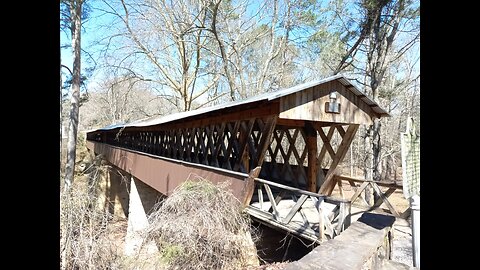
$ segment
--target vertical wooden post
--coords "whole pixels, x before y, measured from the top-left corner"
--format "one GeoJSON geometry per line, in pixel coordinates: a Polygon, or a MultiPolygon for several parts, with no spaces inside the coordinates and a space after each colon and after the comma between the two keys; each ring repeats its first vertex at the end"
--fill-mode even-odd
{"type": "Polygon", "coordinates": [[[250,157],[249,152],[248,147],[246,147],[244,153],[242,157],[242,163],[244,167],[246,172],[249,172],[250,171],[249,162],[250,157]]]}
{"type": "Polygon", "coordinates": [[[243,191],[243,204],[245,207],[249,205],[253,195],[255,186],[255,181],[254,179],[258,177],[260,173],[261,169],[261,167],[255,167],[249,174],[248,178],[246,178],[245,183],[246,181],[243,191]]]}
{"type": "Polygon", "coordinates": [[[339,209],[338,223],[336,227],[337,235],[339,234],[350,226],[351,222],[351,206],[350,202],[346,201],[342,202],[340,202],[339,209]]]}
{"type": "Polygon", "coordinates": [[[306,144],[307,148],[308,159],[307,182],[307,190],[312,192],[316,192],[317,190],[316,182],[318,169],[317,164],[317,131],[313,127],[309,121],[305,125],[306,144]]]}

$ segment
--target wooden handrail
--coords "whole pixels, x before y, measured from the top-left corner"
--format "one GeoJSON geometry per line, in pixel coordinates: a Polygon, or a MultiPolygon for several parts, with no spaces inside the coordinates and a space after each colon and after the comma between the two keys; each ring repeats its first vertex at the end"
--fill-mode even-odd
{"type": "Polygon", "coordinates": [[[255,181],[273,186],[281,189],[286,190],[300,194],[317,197],[318,198],[322,198],[326,201],[332,203],[349,203],[350,201],[351,200],[336,198],[328,197],[328,196],[316,193],[311,192],[304,190],[288,186],[274,182],[259,178],[254,178],[255,181]]]}
{"type": "Polygon", "coordinates": [[[348,181],[353,188],[354,186],[355,192],[350,199],[351,203],[355,202],[361,195],[366,190],[367,186],[371,186],[374,192],[379,196],[379,200],[372,205],[370,203],[366,202],[368,206],[368,210],[372,210],[376,209],[380,207],[380,205],[385,204],[390,211],[394,216],[405,218],[408,216],[410,208],[408,208],[402,213],[398,212],[388,199],[388,197],[392,194],[398,189],[403,190],[403,186],[391,181],[389,182],[380,182],[366,179],[362,179],[338,175],[334,176],[336,182],[339,186],[340,192],[343,196],[341,181],[348,181]],[[379,187],[389,188],[384,193],[379,187]],[[362,183],[359,187],[354,183],[362,183]]]}
{"type": "Polygon", "coordinates": [[[260,207],[252,204],[247,207],[247,212],[264,222],[283,228],[295,234],[320,243],[326,240],[331,239],[338,235],[350,225],[351,213],[351,205],[350,200],[334,198],[281,184],[259,178],[254,178],[260,207]],[[316,210],[318,221],[318,225],[312,224],[302,209],[307,200],[311,200],[316,210]],[[283,209],[288,211],[281,215],[279,207],[279,203],[286,197],[286,193],[289,193],[295,204],[283,209]],[[270,202],[270,207],[263,208],[265,196],[263,196],[262,189],[267,193],[266,199],[270,202]],[[320,207],[323,203],[327,203],[335,205],[332,209],[326,212],[324,207],[320,207]],[[303,223],[299,225],[298,221],[293,221],[293,218],[298,214],[302,217],[303,223]],[[273,187],[281,191],[275,197],[272,191],[273,187]]]}
{"type": "Polygon", "coordinates": [[[366,182],[372,182],[378,185],[379,186],[385,187],[389,187],[401,189],[403,190],[403,185],[399,185],[398,183],[394,181],[390,181],[386,182],[387,181],[382,181],[382,182],[365,179],[362,179],[350,177],[340,175],[336,175],[334,176],[337,180],[341,180],[357,182],[361,183],[366,182]]]}

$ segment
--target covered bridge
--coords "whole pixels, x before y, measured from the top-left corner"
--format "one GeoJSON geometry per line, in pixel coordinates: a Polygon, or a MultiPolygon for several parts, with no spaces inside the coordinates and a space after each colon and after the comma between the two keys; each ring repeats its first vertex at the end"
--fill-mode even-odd
{"type": "Polygon", "coordinates": [[[246,206],[249,213],[260,222],[286,230],[309,239],[321,241],[336,236],[349,225],[349,201],[329,197],[335,185],[334,177],[337,167],[342,161],[360,124],[370,125],[374,119],[389,115],[379,105],[367,97],[342,75],[337,75],[319,81],[309,82],[289,88],[252,97],[245,100],[119,125],[105,127],[87,133],[87,147],[97,154],[103,154],[109,162],[167,196],[181,183],[194,175],[216,182],[230,181],[230,187],[234,195],[246,206]],[[341,140],[336,144],[331,143],[335,133],[341,140]],[[304,213],[311,210],[315,213],[304,213]]]}

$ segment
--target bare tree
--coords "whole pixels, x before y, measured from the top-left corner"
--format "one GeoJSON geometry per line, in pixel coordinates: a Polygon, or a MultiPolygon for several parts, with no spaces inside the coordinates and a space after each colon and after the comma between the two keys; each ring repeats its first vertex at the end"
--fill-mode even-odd
{"type": "Polygon", "coordinates": [[[73,58],[73,73],[72,82],[71,105],[68,130],[67,153],[67,158],[64,183],[65,183],[65,188],[69,189],[73,181],[76,154],[77,134],[79,116],[81,73],[81,36],[82,14],[82,6],[85,0],[72,0],[69,2],[71,27],[73,58]]]}
{"type": "MultiPolygon", "coordinates": [[[[418,1],[402,0],[359,0],[352,3],[340,1],[332,1],[328,8],[332,15],[328,23],[322,29],[321,36],[328,36],[335,32],[343,34],[337,35],[344,51],[333,55],[337,59],[337,63],[330,67],[333,74],[341,72],[349,74],[351,78],[361,85],[365,92],[377,102],[388,107],[390,101],[396,100],[396,95],[400,93],[403,86],[396,83],[399,74],[390,74],[389,85],[384,85],[385,75],[404,54],[412,49],[416,49],[416,45],[419,39],[419,12],[418,1]]],[[[381,120],[375,119],[373,124],[356,136],[362,136],[363,153],[360,158],[363,162],[362,166],[366,179],[380,180],[382,176],[382,162],[385,158],[393,155],[392,148],[382,153],[382,145],[386,138],[382,138],[382,123],[388,123],[389,120],[381,120]]],[[[371,197],[371,194],[367,193],[367,197],[371,197]]]]}
{"type": "Polygon", "coordinates": [[[134,76],[150,84],[151,88],[157,89],[165,99],[182,111],[194,109],[209,103],[219,101],[224,95],[229,96],[228,100],[234,100],[281,87],[289,86],[294,83],[296,49],[291,40],[291,33],[300,27],[304,10],[308,8],[305,0],[271,0],[260,3],[251,0],[231,1],[211,1],[201,0],[179,1],[151,1],[122,0],[118,1],[104,1],[104,11],[116,18],[115,27],[122,25],[113,35],[104,39],[107,66],[117,68],[130,76],[134,76]],[[254,5],[257,9],[252,11],[254,5]]]}
{"type": "Polygon", "coordinates": [[[81,129],[90,129],[112,124],[123,123],[148,117],[167,114],[171,111],[175,110],[174,106],[156,95],[148,89],[149,85],[145,82],[134,77],[121,77],[113,76],[109,80],[106,79],[90,89],[89,100],[83,104],[80,110],[81,116],[79,125],[81,129]]]}
{"type": "Polygon", "coordinates": [[[254,2],[242,1],[238,3],[227,2],[218,2],[210,8],[212,15],[212,23],[209,30],[213,35],[213,39],[218,45],[218,53],[215,52],[215,48],[211,47],[213,54],[219,58],[222,64],[221,72],[227,79],[231,100],[242,99],[252,95],[288,86],[294,83],[295,79],[293,75],[295,71],[294,60],[296,50],[290,39],[290,34],[295,30],[303,26],[303,16],[307,7],[302,0],[273,0],[262,2],[254,13],[247,8],[254,2]],[[293,76],[285,75],[289,73],[293,76]]]}
{"type": "Polygon", "coordinates": [[[103,1],[106,7],[104,11],[116,17],[124,27],[118,29],[118,33],[105,39],[107,48],[108,66],[116,68],[128,74],[150,83],[151,87],[158,90],[163,96],[166,101],[170,102],[182,111],[191,110],[195,101],[200,101],[204,94],[211,90],[220,78],[220,74],[215,72],[216,67],[203,58],[203,48],[207,42],[207,38],[204,33],[206,16],[206,6],[200,1],[122,1],[103,1]],[[122,45],[112,49],[113,43],[122,45]]]}
{"type": "MultiPolygon", "coordinates": [[[[394,42],[399,32],[402,20],[409,20],[411,15],[408,8],[409,1],[401,0],[396,1],[365,1],[362,3],[365,10],[367,29],[368,29],[367,64],[366,74],[369,80],[369,86],[373,100],[378,101],[379,97],[379,88],[385,78],[385,74],[390,65],[409,49],[418,39],[418,34],[415,34],[411,40],[408,40],[404,46],[394,51],[394,42]]],[[[367,131],[367,136],[371,137],[372,145],[371,178],[376,181],[380,180],[381,173],[380,162],[382,143],[380,133],[382,122],[377,118],[367,131]]]]}

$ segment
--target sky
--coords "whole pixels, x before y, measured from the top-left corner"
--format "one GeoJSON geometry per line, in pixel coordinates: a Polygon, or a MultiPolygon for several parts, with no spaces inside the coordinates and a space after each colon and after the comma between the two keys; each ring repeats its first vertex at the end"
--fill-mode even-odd
{"type": "MultiPolygon", "coordinates": [[[[83,22],[82,40],[81,41],[83,49],[89,53],[96,59],[98,59],[98,51],[101,47],[96,43],[100,38],[109,36],[114,31],[113,27],[104,27],[110,25],[111,25],[115,18],[111,15],[104,12],[102,9],[107,9],[102,1],[96,1],[94,0],[89,2],[92,3],[92,9],[89,18],[83,22]]],[[[61,49],[61,56],[62,64],[72,69],[73,55],[70,47],[61,49]]],[[[93,89],[101,77],[100,69],[97,68],[92,77],[89,78],[87,85],[87,89],[93,89]]],[[[66,34],[65,31],[60,30],[60,37],[61,45],[71,45],[71,39],[70,34],[66,34]]],[[[86,68],[94,66],[89,60],[88,54],[82,52],[82,73],[84,73],[86,68]]],[[[255,7],[258,8],[259,2],[253,1],[254,4],[248,7],[248,12],[255,12],[255,7]]],[[[63,68],[64,74],[63,81],[66,81],[67,70],[63,68]]]]}
{"type": "MultiPolygon", "coordinates": [[[[82,28],[81,43],[82,49],[93,55],[93,58],[98,59],[98,51],[102,46],[97,44],[99,40],[113,34],[114,29],[111,27],[112,23],[116,19],[114,15],[109,14],[104,11],[110,9],[101,1],[91,0],[91,12],[89,18],[82,23],[82,28]]],[[[69,47],[61,49],[61,58],[62,64],[72,69],[73,65],[73,55],[71,47],[71,36],[68,30],[64,31],[60,30],[60,46],[69,45],[69,47]]],[[[88,80],[87,85],[87,89],[91,90],[93,88],[100,82],[101,74],[101,69],[97,69],[88,80]]],[[[87,61],[91,58],[87,54],[82,52],[81,67],[83,74],[87,68],[95,66],[87,61]]],[[[255,8],[258,7],[260,2],[253,0],[252,5],[248,5],[247,12],[256,12],[255,8]]],[[[64,67],[62,81],[65,81],[69,72],[64,67]]],[[[97,63],[97,67],[101,63],[97,63]]]]}
{"type": "MultiPolygon", "coordinates": [[[[101,1],[94,1],[95,5],[92,8],[89,18],[82,23],[81,45],[82,49],[91,54],[93,58],[98,59],[98,51],[101,47],[97,44],[97,40],[110,34],[109,28],[102,26],[109,25],[113,20],[113,16],[98,9],[102,8],[101,1]]],[[[73,65],[73,54],[71,46],[71,35],[68,30],[64,31],[60,30],[60,46],[67,45],[70,47],[61,49],[61,58],[62,64],[72,69],[73,65]]],[[[83,74],[87,68],[95,66],[91,62],[87,53],[82,52],[81,66],[83,74]]],[[[96,78],[98,78],[99,72],[95,71],[92,77],[88,79],[87,88],[90,88],[96,84],[96,78]]],[[[63,69],[64,75],[61,81],[65,81],[68,70],[63,69]]]]}

